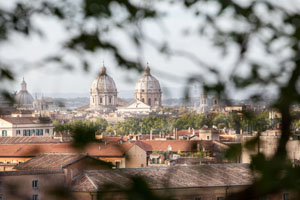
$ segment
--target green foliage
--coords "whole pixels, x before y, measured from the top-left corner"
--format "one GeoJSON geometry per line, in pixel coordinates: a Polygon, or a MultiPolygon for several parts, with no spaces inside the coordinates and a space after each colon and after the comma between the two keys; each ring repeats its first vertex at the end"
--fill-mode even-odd
{"type": "Polygon", "coordinates": [[[60,123],[56,121],[53,122],[54,127],[54,131],[58,133],[63,133],[70,132],[74,140],[73,145],[78,148],[82,148],[90,142],[95,141],[95,135],[97,134],[101,134],[106,128],[108,124],[106,120],[104,119],[97,119],[95,122],[87,120],[83,121],[84,120],[78,120],[72,121],[68,123],[60,123]]]}
{"type": "Polygon", "coordinates": [[[180,117],[174,120],[174,127],[180,130],[185,129],[192,128],[197,129],[201,128],[205,125],[208,120],[205,120],[205,119],[204,115],[200,114],[189,114],[182,117],[180,117]]]}

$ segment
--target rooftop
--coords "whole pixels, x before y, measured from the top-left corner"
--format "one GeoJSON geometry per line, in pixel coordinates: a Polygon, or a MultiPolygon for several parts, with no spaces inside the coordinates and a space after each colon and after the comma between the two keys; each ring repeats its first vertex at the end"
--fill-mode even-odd
{"type": "Polygon", "coordinates": [[[52,123],[51,120],[44,118],[39,119],[41,118],[29,117],[2,117],[4,118],[0,118],[10,123],[18,125],[19,124],[37,124],[48,123],[52,123]]]}
{"type": "Polygon", "coordinates": [[[73,179],[72,188],[73,191],[78,191],[93,192],[108,184],[116,185],[115,189],[110,189],[117,191],[131,185],[130,177],[134,176],[143,177],[149,185],[150,189],[163,189],[167,186],[169,188],[188,188],[209,187],[232,186],[241,186],[250,185],[252,182],[252,175],[248,164],[216,164],[214,165],[187,166],[181,167],[170,167],[148,168],[128,169],[100,170],[91,170],[85,171],[81,174],[73,179]]]}
{"type": "Polygon", "coordinates": [[[42,154],[27,161],[23,163],[21,163],[15,166],[14,169],[25,170],[57,170],[62,169],[66,166],[89,156],[85,155],[87,154],[69,153],[48,153],[46,154],[42,154]]]}
{"type": "Polygon", "coordinates": [[[145,141],[136,141],[135,143],[139,146],[146,151],[182,151],[191,152],[199,150],[198,148],[202,149],[203,147],[207,150],[212,151],[223,151],[223,150],[228,148],[228,146],[227,145],[217,141],[207,140],[149,140],[145,141]]]}
{"type": "Polygon", "coordinates": [[[60,139],[55,139],[51,137],[43,136],[44,137],[38,136],[31,136],[29,137],[0,137],[0,144],[24,144],[41,143],[59,143],[61,142],[60,139]]]}
{"type": "Polygon", "coordinates": [[[40,155],[42,153],[87,153],[92,156],[99,156],[122,157],[134,144],[129,143],[119,144],[108,144],[106,145],[102,143],[92,143],[82,149],[77,149],[73,148],[72,143],[45,143],[41,144],[6,144],[0,145],[0,157],[32,157],[40,155]]]}

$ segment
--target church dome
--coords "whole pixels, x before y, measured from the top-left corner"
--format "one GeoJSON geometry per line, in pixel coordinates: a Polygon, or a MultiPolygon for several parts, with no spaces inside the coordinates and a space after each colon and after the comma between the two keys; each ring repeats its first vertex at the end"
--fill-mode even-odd
{"type": "Polygon", "coordinates": [[[16,94],[15,99],[16,104],[21,105],[19,106],[26,105],[32,105],[34,100],[32,96],[27,90],[27,85],[23,77],[23,80],[21,84],[21,90],[16,94]]]}
{"type": "Polygon", "coordinates": [[[139,79],[136,84],[135,90],[137,91],[135,92],[160,92],[161,90],[159,82],[156,78],[151,75],[149,66],[147,64],[147,67],[145,69],[144,76],[139,79]]]}
{"type": "Polygon", "coordinates": [[[97,78],[93,81],[91,88],[91,93],[108,92],[108,93],[111,92],[113,93],[118,91],[117,90],[114,80],[108,75],[107,75],[105,66],[103,65],[102,69],[100,73],[97,78]]]}

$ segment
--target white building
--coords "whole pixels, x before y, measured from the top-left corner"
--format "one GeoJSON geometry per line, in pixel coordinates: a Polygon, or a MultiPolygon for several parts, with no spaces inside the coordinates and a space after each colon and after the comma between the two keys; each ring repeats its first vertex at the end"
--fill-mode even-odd
{"type": "Polygon", "coordinates": [[[52,136],[54,127],[51,120],[47,118],[25,117],[3,117],[5,118],[0,118],[0,137],[14,137],[33,136],[52,136]]]}

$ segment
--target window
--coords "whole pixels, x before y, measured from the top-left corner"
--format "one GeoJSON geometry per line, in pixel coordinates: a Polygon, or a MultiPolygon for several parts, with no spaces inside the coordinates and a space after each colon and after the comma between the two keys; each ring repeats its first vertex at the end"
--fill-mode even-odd
{"type": "Polygon", "coordinates": [[[16,130],[16,135],[20,135],[21,133],[21,131],[20,130],[16,130]]]}
{"type": "Polygon", "coordinates": [[[102,97],[100,97],[100,104],[102,104],[102,97]]]}
{"type": "MultiPolygon", "coordinates": [[[[2,182],[0,181],[0,192],[2,192],[2,182]]],[[[2,199],[0,198],[0,200],[2,199]]],[[[0,197],[2,197],[0,196],[0,197]]]]}
{"type": "Polygon", "coordinates": [[[195,197],[194,200],[201,200],[201,197],[195,197]]]}
{"type": "Polygon", "coordinates": [[[283,200],[289,200],[289,194],[288,193],[284,193],[283,196],[283,200]]]}
{"type": "Polygon", "coordinates": [[[111,105],[112,101],[112,97],[109,97],[109,102],[111,105]]]}
{"type": "Polygon", "coordinates": [[[7,136],[7,130],[2,130],[2,135],[3,137],[7,136]]]}
{"type": "Polygon", "coordinates": [[[145,100],[144,99],[143,97],[142,100],[143,104],[145,100]]]}
{"type": "Polygon", "coordinates": [[[31,136],[31,134],[30,130],[26,130],[27,134],[27,136],[31,136]]]}
{"type": "Polygon", "coordinates": [[[45,133],[49,135],[50,132],[49,129],[45,129],[45,133]]]}
{"type": "Polygon", "coordinates": [[[211,139],[209,138],[211,137],[207,136],[207,140],[211,139]]]}
{"type": "Polygon", "coordinates": [[[149,98],[148,101],[148,105],[151,105],[151,98],[149,98]]]}
{"type": "Polygon", "coordinates": [[[40,136],[43,136],[43,129],[40,129],[40,136]]]}
{"type": "Polygon", "coordinates": [[[39,129],[36,129],[36,135],[39,136],[39,129]]]}
{"type": "Polygon", "coordinates": [[[217,200],[224,200],[224,197],[217,197],[217,200]]]}
{"type": "Polygon", "coordinates": [[[23,130],[23,136],[26,136],[27,135],[26,130],[23,130]]]}
{"type": "Polygon", "coordinates": [[[38,194],[34,194],[33,196],[32,194],[32,200],[39,200],[39,198],[38,194]]]}
{"type": "Polygon", "coordinates": [[[120,168],[120,162],[116,162],[116,168],[120,168]]]}
{"type": "Polygon", "coordinates": [[[38,189],[38,180],[33,180],[32,183],[32,188],[34,189],[38,189]]]}

